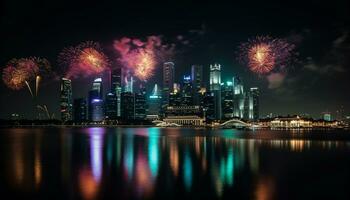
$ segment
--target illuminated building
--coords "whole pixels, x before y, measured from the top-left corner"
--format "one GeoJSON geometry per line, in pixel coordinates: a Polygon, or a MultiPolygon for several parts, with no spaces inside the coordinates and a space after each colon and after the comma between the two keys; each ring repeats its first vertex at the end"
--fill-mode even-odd
{"type": "Polygon", "coordinates": [[[256,87],[252,88],[250,88],[249,97],[248,107],[249,111],[248,118],[249,120],[253,120],[254,121],[259,120],[259,89],[256,87]]]}
{"type": "Polygon", "coordinates": [[[167,117],[170,116],[203,116],[203,112],[200,106],[168,106],[166,109],[166,113],[165,113],[167,117]]]}
{"type": "Polygon", "coordinates": [[[233,83],[229,81],[228,82],[222,83],[221,89],[222,107],[223,119],[229,119],[233,118],[233,83]]]}
{"type": "Polygon", "coordinates": [[[209,92],[205,92],[204,94],[203,101],[203,106],[202,104],[203,111],[205,114],[206,121],[209,122],[215,119],[215,110],[214,112],[215,106],[215,101],[213,93],[209,92]]]}
{"type": "Polygon", "coordinates": [[[72,115],[73,108],[72,95],[72,89],[71,80],[66,78],[62,78],[61,80],[60,91],[60,103],[61,119],[63,122],[67,121],[72,120],[73,116],[72,115]]]}
{"type": "Polygon", "coordinates": [[[95,122],[99,122],[103,121],[104,117],[103,101],[102,96],[103,91],[102,78],[97,78],[93,81],[92,88],[89,92],[88,109],[88,116],[89,120],[95,122]]]}
{"type": "Polygon", "coordinates": [[[122,83],[122,71],[121,67],[119,67],[117,68],[112,70],[111,73],[111,91],[114,95],[115,93],[117,104],[116,110],[117,114],[117,117],[120,117],[121,115],[121,101],[122,83]]]}
{"type": "Polygon", "coordinates": [[[234,103],[233,107],[234,111],[234,117],[243,118],[244,118],[244,111],[245,97],[243,85],[242,80],[238,77],[233,77],[233,82],[232,80],[234,91],[234,97],[233,101],[234,103]]]}
{"type": "Polygon", "coordinates": [[[113,93],[107,93],[105,100],[105,115],[106,119],[111,120],[116,120],[118,118],[117,107],[117,95],[113,93]]]}
{"type": "Polygon", "coordinates": [[[164,117],[163,121],[170,124],[173,123],[180,125],[189,126],[204,126],[205,124],[205,118],[202,118],[198,116],[169,116],[165,118],[164,117]]]}
{"type": "Polygon", "coordinates": [[[221,119],[222,114],[221,101],[221,65],[219,64],[213,64],[215,65],[210,65],[210,91],[213,93],[214,97],[214,115],[217,120],[221,119]]]}
{"type": "Polygon", "coordinates": [[[90,104],[89,108],[91,112],[90,115],[90,120],[94,122],[100,122],[104,120],[104,112],[103,105],[104,107],[103,100],[101,99],[92,99],[90,103],[90,104]]]}
{"type": "Polygon", "coordinates": [[[135,94],[131,92],[122,92],[121,95],[121,115],[122,119],[127,120],[134,120],[135,118],[135,94]]]}
{"type": "Polygon", "coordinates": [[[146,89],[143,87],[141,87],[138,93],[135,94],[135,119],[140,120],[144,120],[146,117],[147,110],[146,95],[146,89]]]}
{"type": "Polygon", "coordinates": [[[163,65],[163,88],[162,93],[163,105],[165,105],[165,106],[169,104],[169,96],[172,91],[174,82],[174,77],[175,73],[174,64],[173,62],[165,62],[163,65]]]}
{"type": "Polygon", "coordinates": [[[169,98],[169,106],[180,106],[181,104],[181,95],[180,88],[179,84],[175,83],[174,84],[173,91],[174,92],[170,93],[169,98]]]}
{"type": "Polygon", "coordinates": [[[191,75],[193,90],[193,97],[194,105],[200,105],[200,93],[199,93],[203,85],[203,67],[200,65],[192,65],[191,68],[191,75]]]}
{"type": "Polygon", "coordinates": [[[152,94],[149,96],[148,101],[148,105],[147,118],[159,118],[161,111],[162,101],[162,97],[158,88],[158,86],[156,83],[153,89],[152,94]]]}
{"type": "Polygon", "coordinates": [[[87,120],[87,102],[85,98],[77,98],[79,99],[75,99],[73,105],[74,121],[77,122],[83,122],[87,120]]]}
{"type": "Polygon", "coordinates": [[[181,101],[181,105],[184,106],[189,106],[193,105],[193,88],[191,78],[190,76],[184,76],[183,81],[182,90],[181,95],[182,93],[181,101]]]}
{"type": "Polygon", "coordinates": [[[308,119],[301,118],[298,116],[294,116],[296,117],[284,117],[276,118],[270,122],[270,127],[273,128],[307,128],[312,127],[312,121],[308,119]]]}

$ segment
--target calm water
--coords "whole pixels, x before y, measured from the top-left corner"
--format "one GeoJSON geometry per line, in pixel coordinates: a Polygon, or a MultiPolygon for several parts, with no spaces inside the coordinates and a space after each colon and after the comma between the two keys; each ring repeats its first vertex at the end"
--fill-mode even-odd
{"type": "Polygon", "coordinates": [[[250,131],[189,129],[166,128],[50,128],[0,129],[0,191],[1,197],[36,199],[184,199],[315,199],[350,199],[350,132],[312,132],[250,131]]]}

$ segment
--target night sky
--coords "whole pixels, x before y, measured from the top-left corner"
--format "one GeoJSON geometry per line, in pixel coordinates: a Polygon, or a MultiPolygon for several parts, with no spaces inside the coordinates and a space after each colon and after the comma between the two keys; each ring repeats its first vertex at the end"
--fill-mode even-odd
{"type": "MultiPolygon", "coordinates": [[[[61,70],[57,62],[57,56],[64,47],[78,44],[84,41],[96,41],[101,43],[106,53],[112,61],[117,60],[118,55],[113,49],[113,41],[125,37],[134,37],[143,39],[151,35],[161,35],[164,41],[176,43],[176,56],[172,59],[175,63],[176,78],[179,82],[182,76],[190,73],[190,65],[195,64],[203,65],[207,84],[209,76],[209,65],[215,62],[222,64],[222,81],[230,80],[232,76],[241,76],[246,87],[259,87],[261,91],[260,102],[261,117],[271,113],[279,115],[308,113],[317,119],[324,110],[334,112],[343,106],[346,112],[350,112],[350,75],[349,71],[350,59],[350,4],[348,0],[319,1],[280,1],[270,2],[264,1],[237,3],[214,1],[210,3],[203,1],[170,1],[154,2],[148,1],[124,3],[97,1],[34,1],[2,0],[0,7],[0,60],[1,70],[11,58],[38,56],[48,58],[56,74],[61,70]],[[258,34],[287,39],[296,45],[297,59],[283,74],[277,73],[266,76],[255,75],[237,61],[236,54],[239,44],[258,34]],[[177,40],[181,36],[186,42],[177,40]]],[[[14,112],[30,116],[31,108],[31,98],[28,90],[12,91],[1,82],[0,87],[0,118],[6,118],[14,112]]],[[[39,103],[48,105],[49,110],[59,117],[59,83],[56,75],[43,80],[39,98],[39,103]]],[[[86,96],[94,77],[81,77],[73,80],[73,98],[86,96]]],[[[149,89],[156,82],[161,83],[161,65],[159,63],[157,73],[148,83],[149,89]]]]}

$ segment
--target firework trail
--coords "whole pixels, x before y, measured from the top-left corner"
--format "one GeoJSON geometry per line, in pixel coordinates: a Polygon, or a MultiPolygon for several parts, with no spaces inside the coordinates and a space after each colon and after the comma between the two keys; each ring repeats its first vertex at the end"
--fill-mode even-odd
{"type": "Polygon", "coordinates": [[[120,55],[119,61],[123,64],[124,67],[141,81],[146,81],[150,79],[154,74],[155,69],[157,64],[164,61],[172,56],[174,51],[174,45],[168,45],[163,43],[160,36],[149,36],[146,41],[134,38],[129,38],[125,37],[121,39],[114,42],[114,48],[120,55]]]}
{"type": "Polygon", "coordinates": [[[90,41],[88,41],[73,47],[64,48],[62,52],[58,55],[58,61],[60,65],[63,69],[65,76],[69,78],[72,77],[76,77],[80,75],[88,76],[100,73],[109,68],[110,64],[108,57],[104,54],[101,47],[99,43],[90,41]]]}
{"type": "Polygon", "coordinates": [[[238,58],[239,62],[246,66],[253,72],[262,75],[270,73],[274,71],[284,69],[289,64],[292,59],[293,55],[293,51],[295,47],[294,45],[289,43],[285,39],[272,38],[268,36],[257,37],[247,41],[249,42],[242,43],[239,48],[239,53],[238,58]]]}
{"type": "Polygon", "coordinates": [[[36,86],[36,91],[35,89],[36,93],[36,96],[38,96],[39,87],[40,79],[41,79],[39,75],[36,76],[36,82],[35,80],[36,86]]]}

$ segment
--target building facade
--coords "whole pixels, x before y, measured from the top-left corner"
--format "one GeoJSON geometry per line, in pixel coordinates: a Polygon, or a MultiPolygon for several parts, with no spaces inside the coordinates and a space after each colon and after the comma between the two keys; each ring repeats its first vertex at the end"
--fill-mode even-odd
{"type": "Polygon", "coordinates": [[[117,67],[117,68],[112,70],[111,73],[111,93],[115,94],[117,103],[116,107],[117,117],[120,117],[121,115],[121,101],[122,83],[122,69],[121,67],[117,67]]]}
{"type": "Polygon", "coordinates": [[[141,87],[138,93],[135,94],[135,119],[138,120],[144,120],[146,117],[147,110],[146,93],[146,89],[143,87],[141,87]]]}
{"type": "Polygon", "coordinates": [[[193,97],[194,105],[200,105],[200,91],[203,85],[203,67],[200,65],[192,65],[191,68],[191,77],[193,89],[193,93],[192,91],[193,97]]]}
{"type": "Polygon", "coordinates": [[[79,99],[74,99],[73,108],[74,117],[74,121],[79,123],[80,122],[85,122],[87,119],[87,103],[86,98],[77,98],[79,99]]]}
{"type": "Polygon", "coordinates": [[[184,106],[192,106],[193,104],[193,88],[191,78],[190,76],[184,76],[183,79],[183,81],[181,93],[181,105],[184,106]]]}
{"type": "Polygon", "coordinates": [[[214,116],[216,120],[220,120],[222,116],[221,97],[221,65],[219,64],[213,64],[215,65],[210,65],[210,91],[213,93],[214,97],[214,116]]]}
{"type": "Polygon", "coordinates": [[[169,96],[172,91],[173,88],[175,71],[174,64],[173,62],[165,62],[163,65],[163,86],[162,95],[163,105],[166,106],[169,104],[169,96]]]}
{"type": "Polygon", "coordinates": [[[88,106],[88,119],[93,122],[100,122],[104,120],[104,113],[103,94],[103,89],[102,78],[97,78],[93,81],[91,90],[89,91],[88,106]]]}
{"type": "Polygon", "coordinates": [[[61,119],[63,122],[72,120],[73,118],[73,111],[72,92],[72,87],[71,80],[66,78],[62,78],[61,80],[60,89],[60,107],[61,119]]]}
{"type": "Polygon", "coordinates": [[[127,121],[130,120],[134,120],[135,118],[135,94],[131,92],[122,92],[121,97],[121,109],[122,119],[127,121]]]}
{"type": "Polygon", "coordinates": [[[222,83],[221,92],[222,104],[222,114],[223,114],[222,118],[228,120],[226,119],[230,119],[234,117],[233,102],[233,83],[229,81],[228,82],[222,83]]]}
{"type": "Polygon", "coordinates": [[[117,110],[118,112],[118,106],[117,95],[114,93],[111,92],[106,94],[105,103],[105,116],[106,120],[116,120],[118,119],[118,115],[117,110]]]}

